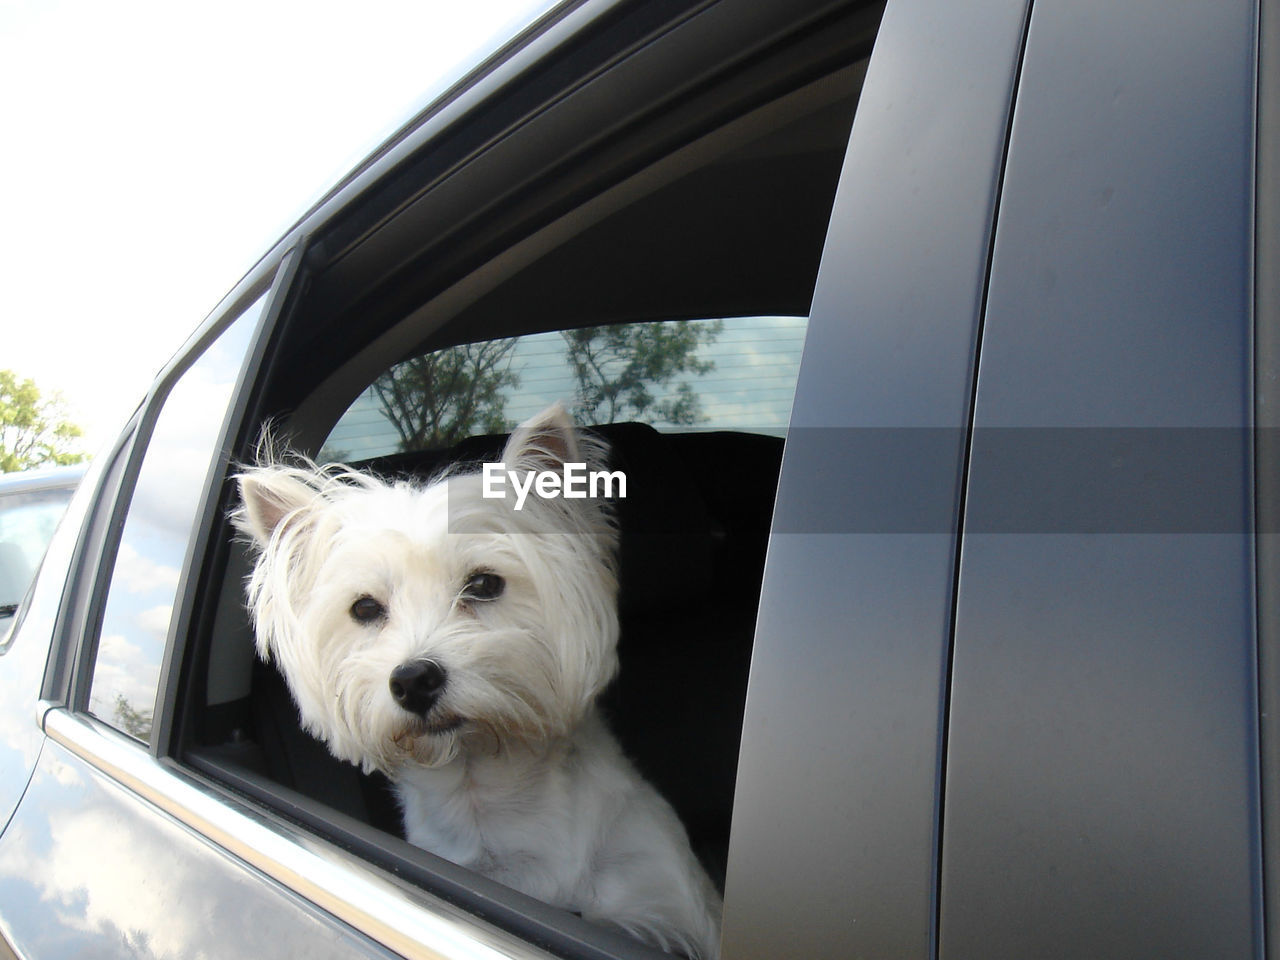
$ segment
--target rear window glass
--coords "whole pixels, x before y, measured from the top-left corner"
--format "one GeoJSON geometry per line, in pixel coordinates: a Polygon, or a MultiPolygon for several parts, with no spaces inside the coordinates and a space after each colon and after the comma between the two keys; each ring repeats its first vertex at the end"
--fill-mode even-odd
{"type": "Polygon", "coordinates": [[[503,433],[556,401],[562,401],[581,425],[641,421],[665,432],[691,429],[752,431],[782,435],[788,423],[807,319],[787,316],[635,323],[547,332],[456,346],[415,356],[391,367],[360,395],[332,430],[323,448],[322,459],[361,460],[396,453],[448,447],[471,435],[503,433]]]}

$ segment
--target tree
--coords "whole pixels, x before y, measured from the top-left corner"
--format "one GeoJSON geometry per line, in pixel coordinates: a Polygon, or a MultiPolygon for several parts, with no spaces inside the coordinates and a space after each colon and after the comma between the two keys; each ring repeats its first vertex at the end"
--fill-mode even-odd
{"type": "Polygon", "coordinates": [[[86,459],[86,454],[71,449],[72,443],[83,434],[81,429],[67,419],[61,398],[56,394],[44,399],[33,379],[20,380],[12,370],[0,370],[0,472],[13,472],[44,465],[63,465],[77,463],[86,459]]]}
{"type": "Polygon", "coordinates": [[[383,413],[394,425],[400,437],[400,450],[437,449],[448,447],[476,433],[502,433],[510,427],[505,417],[506,390],[519,385],[519,376],[510,369],[511,354],[519,338],[460,345],[417,356],[396,365],[374,381],[373,388],[383,413]]]}
{"type": "Polygon", "coordinates": [[[724,326],[720,321],[696,323],[651,322],[561,331],[567,346],[567,359],[577,381],[575,412],[582,423],[608,423],[639,417],[655,422],[689,425],[702,421],[701,402],[688,381],[681,382],[658,400],[650,388],[668,387],[679,374],[703,375],[714,368],[714,362],[696,357],[699,346],[713,342],[724,326]]]}

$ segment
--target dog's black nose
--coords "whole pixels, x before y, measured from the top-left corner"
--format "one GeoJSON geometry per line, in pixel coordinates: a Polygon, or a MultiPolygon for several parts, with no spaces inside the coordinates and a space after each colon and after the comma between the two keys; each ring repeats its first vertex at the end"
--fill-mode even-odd
{"type": "Polygon", "coordinates": [[[423,716],[428,712],[438,699],[446,683],[447,675],[444,669],[434,661],[424,659],[411,661],[400,665],[391,672],[389,683],[391,694],[399,705],[410,712],[423,716]]]}

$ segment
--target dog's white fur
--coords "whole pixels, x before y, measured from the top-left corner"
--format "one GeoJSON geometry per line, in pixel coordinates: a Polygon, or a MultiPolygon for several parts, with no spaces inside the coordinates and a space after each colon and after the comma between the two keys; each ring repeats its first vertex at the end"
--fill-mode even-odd
{"type": "MultiPolygon", "coordinates": [[[[345,468],[266,462],[240,474],[241,504],[233,518],[255,547],[256,563],[247,587],[259,655],[279,663],[307,729],[340,758],[387,774],[396,785],[409,842],[554,905],[621,928],[662,948],[705,959],[717,955],[721,904],[718,893],[690,850],[685,831],[671,808],[633,768],[598,715],[595,700],[617,672],[616,533],[605,505],[588,499],[529,499],[517,513],[512,501],[483,498],[479,473],[449,473],[428,484],[392,483],[345,468]],[[438,699],[421,716],[399,705],[388,683],[398,665],[430,659],[448,675],[438,699]],[[478,573],[501,576],[504,585],[495,599],[469,597],[467,582],[478,573]],[[374,622],[357,620],[353,604],[371,597],[384,611],[374,622]]],[[[559,470],[565,462],[601,461],[603,450],[577,432],[558,404],[516,429],[502,454],[512,471],[559,470]]]]}

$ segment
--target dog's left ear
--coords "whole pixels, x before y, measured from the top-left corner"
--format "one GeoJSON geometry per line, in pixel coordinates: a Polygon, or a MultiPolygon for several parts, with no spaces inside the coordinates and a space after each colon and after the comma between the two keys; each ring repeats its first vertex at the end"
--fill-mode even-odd
{"type": "Polygon", "coordinates": [[[232,516],[235,526],[252,538],[259,547],[265,547],[270,540],[273,532],[286,518],[313,502],[318,495],[316,490],[284,470],[267,467],[248,470],[237,477],[242,503],[232,516]]]}
{"type": "Polygon", "coordinates": [[[582,461],[574,422],[561,403],[557,402],[515,428],[503,450],[502,459],[509,469],[559,472],[564,464],[582,461]]]}

